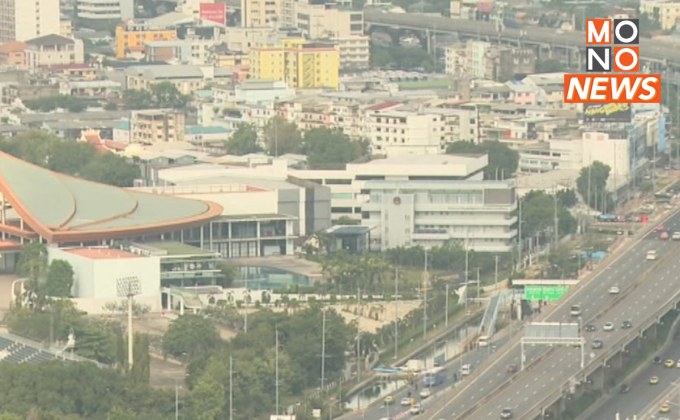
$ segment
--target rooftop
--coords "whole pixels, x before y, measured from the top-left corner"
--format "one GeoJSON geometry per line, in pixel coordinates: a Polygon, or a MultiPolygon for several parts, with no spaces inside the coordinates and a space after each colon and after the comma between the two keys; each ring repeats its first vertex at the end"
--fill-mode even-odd
{"type": "MultiPolygon", "coordinates": [[[[222,214],[222,206],[209,202],[140,192],[97,183],[53,172],[16,158],[0,151],[0,190],[12,207],[30,228],[51,243],[57,242],[92,241],[105,239],[126,238],[161,233],[202,224],[222,214]]],[[[17,228],[0,224],[0,230],[17,228]]]]}
{"type": "Polygon", "coordinates": [[[95,260],[120,259],[139,258],[138,255],[114,248],[70,248],[63,251],[76,255],[90,259],[95,260]]]}
{"type": "Polygon", "coordinates": [[[468,163],[466,161],[476,160],[481,157],[485,156],[485,154],[443,154],[439,155],[407,155],[390,157],[382,159],[377,159],[364,163],[367,165],[429,165],[433,166],[444,165],[452,165],[464,163],[468,163]]]}
{"type": "Polygon", "coordinates": [[[69,45],[74,43],[74,40],[63,36],[54,34],[49,34],[51,35],[47,35],[31,39],[26,41],[26,44],[39,46],[52,45],[69,45]]]}
{"type": "Polygon", "coordinates": [[[135,244],[140,246],[155,248],[164,251],[169,255],[214,255],[215,252],[208,250],[180,243],[181,242],[165,241],[159,241],[157,242],[145,242],[135,244]]]}

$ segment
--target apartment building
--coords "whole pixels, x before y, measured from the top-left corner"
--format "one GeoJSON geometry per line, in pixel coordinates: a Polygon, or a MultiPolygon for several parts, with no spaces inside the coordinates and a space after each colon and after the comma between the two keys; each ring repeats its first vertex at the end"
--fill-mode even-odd
{"type": "Polygon", "coordinates": [[[116,58],[123,59],[129,54],[134,53],[143,53],[146,43],[157,41],[163,41],[174,40],[178,39],[176,29],[169,29],[152,27],[146,22],[130,22],[116,27],[115,36],[115,42],[116,58]]]}
{"type": "Polygon", "coordinates": [[[63,65],[84,64],[84,48],[82,40],[69,38],[54,34],[51,34],[32,39],[26,41],[27,50],[30,50],[35,57],[35,64],[42,67],[63,65]]]}
{"type": "Polygon", "coordinates": [[[392,156],[412,154],[438,154],[444,152],[448,144],[458,140],[474,141],[478,139],[477,117],[474,110],[459,108],[431,108],[411,109],[394,105],[393,101],[368,107],[365,116],[365,137],[369,140],[373,154],[392,156]]]}
{"type": "Polygon", "coordinates": [[[663,30],[672,30],[676,25],[678,18],[680,18],[680,2],[664,0],[641,0],[639,8],[640,12],[645,14],[658,22],[663,30]]]}
{"type": "Polygon", "coordinates": [[[279,21],[281,10],[281,0],[241,0],[241,18],[242,26],[249,27],[275,26],[279,21]]]}
{"type": "Polygon", "coordinates": [[[336,46],[315,42],[309,42],[302,38],[286,38],[276,45],[262,46],[251,48],[250,55],[251,77],[255,79],[285,81],[288,85],[299,89],[316,88],[322,88],[339,89],[339,70],[340,64],[339,51],[336,46]]]}
{"type": "Polygon", "coordinates": [[[13,41],[11,40],[23,41],[50,34],[59,34],[61,29],[60,20],[60,0],[0,0],[0,42],[13,41]]]}
{"type": "Polygon", "coordinates": [[[78,18],[87,21],[95,22],[102,21],[124,21],[134,18],[134,0],[76,0],[75,4],[76,8],[76,14],[78,18]]]}
{"type": "Polygon", "coordinates": [[[131,142],[136,143],[149,144],[179,142],[184,141],[185,133],[185,116],[183,112],[175,110],[145,110],[132,112],[130,121],[131,135],[131,142]]]}
{"type": "Polygon", "coordinates": [[[131,67],[125,70],[126,89],[137,89],[148,90],[154,85],[163,82],[171,82],[182,94],[189,95],[196,90],[202,89],[209,84],[217,84],[231,81],[232,73],[228,69],[218,68],[212,66],[184,65],[151,65],[147,66],[139,66],[131,67]]]}
{"type": "Polygon", "coordinates": [[[534,51],[528,48],[511,48],[494,46],[490,43],[481,41],[469,41],[464,44],[453,45],[445,48],[445,72],[449,74],[489,80],[502,81],[512,80],[515,75],[535,73],[536,57],[534,51]]]}
{"type": "Polygon", "coordinates": [[[177,39],[178,40],[158,41],[153,41],[145,44],[145,60],[149,62],[166,62],[182,64],[205,65],[213,61],[213,57],[212,50],[215,43],[211,40],[177,39]]]}

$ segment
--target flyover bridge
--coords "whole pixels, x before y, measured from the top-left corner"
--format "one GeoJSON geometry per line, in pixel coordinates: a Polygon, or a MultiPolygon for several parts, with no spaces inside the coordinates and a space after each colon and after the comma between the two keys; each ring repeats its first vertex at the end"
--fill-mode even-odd
{"type": "MultiPolygon", "coordinates": [[[[409,31],[420,35],[429,51],[432,44],[432,35],[437,34],[455,34],[461,39],[478,38],[492,41],[496,40],[505,43],[536,47],[539,57],[551,57],[559,54],[569,64],[580,65],[584,61],[582,55],[585,51],[585,36],[584,32],[568,31],[559,34],[555,29],[532,26],[528,29],[503,28],[500,32],[496,23],[451,18],[429,14],[401,13],[386,13],[374,10],[367,10],[364,17],[367,32],[385,31],[393,36],[401,31],[409,31]]],[[[643,38],[640,38],[640,52],[643,65],[648,65],[651,72],[680,71],[680,48],[672,43],[643,38]]],[[[674,74],[670,83],[677,83],[680,78],[674,74]]]]}

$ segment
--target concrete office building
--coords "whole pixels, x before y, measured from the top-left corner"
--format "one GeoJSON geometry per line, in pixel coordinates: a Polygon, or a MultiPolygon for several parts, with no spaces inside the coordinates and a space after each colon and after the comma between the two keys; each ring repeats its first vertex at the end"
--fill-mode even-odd
{"type": "Polygon", "coordinates": [[[59,34],[61,29],[60,16],[60,0],[0,0],[0,42],[13,41],[11,40],[23,41],[46,35],[55,34],[59,34]]]}
{"type": "Polygon", "coordinates": [[[128,20],[134,18],[134,0],[76,0],[76,12],[79,19],[91,22],[128,20]]]}

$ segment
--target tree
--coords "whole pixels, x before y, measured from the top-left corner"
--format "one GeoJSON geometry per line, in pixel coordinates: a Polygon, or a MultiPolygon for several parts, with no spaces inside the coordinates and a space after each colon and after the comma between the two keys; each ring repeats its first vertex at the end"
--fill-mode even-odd
{"type": "Polygon", "coordinates": [[[189,398],[188,405],[189,418],[199,420],[215,420],[223,418],[222,414],[225,403],[225,390],[223,385],[207,374],[201,378],[193,389],[189,398]]]}
{"type": "Polygon", "coordinates": [[[232,265],[230,265],[225,262],[218,262],[218,268],[220,271],[221,277],[219,285],[225,288],[233,287],[232,286],[237,277],[237,268],[232,265]]]}
{"type": "Polygon", "coordinates": [[[390,68],[404,70],[412,70],[421,69],[428,72],[434,70],[435,65],[431,55],[421,48],[394,46],[381,46],[372,44],[370,48],[370,63],[372,68],[390,68]]]}
{"type": "Polygon", "coordinates": [[[242,123],[237,126],[236,130],[232,135],[230,139],[226,142],[226,149],[228,153],[239,156],[262,151],[258,144],[257,133],[253,125],[251,124],[242,123]]]}
{"type": "MultiPolygon", "coordinates": [[[[523,221],[522,230],[522,235],[524,238],[533,237],[537,234],[541,235],[545,237],[547,232],[552,232],[554,231],[555,205],[555,197],[547,194],[542,191],[534,191],[532,190],[523,197],[522,208],[523,212],[522,217],[523,221]]],[[[557,205],[557,213],[559,234],[562,235],[573,232],[576,226],[576,221],[564,206],[558,200],[557,205]]],[[[550,238],[554,237],[551,233],[550,238]]]]}
{"type": "Polygon", "coordinates": [[[133,185],[135,179],[140,178],[140,171],[139,167],[129,162],[123,157],[112,154],[104,154],[91,161],[86,163],[81,169],[82,176],[87,179],[97,182],[104,183],[121,187],[129,187],[133,185]]]}
{"type": "Polygon", "coordinates": [[[547,60],[538,61],[536,64],[536,71],[539,73],[547,73],[562,72],[566,70],[566,66],[558,60],[554,59],[545,59],[547,60]]]}
{"type": "Polygon", "coordinates": [[[315,128],[306,132],[304,136],[304,150],[307,156],[307,162],[310,169],[343,169],[345,164],[354,160],[361,156],[362,152],[360,144],[351,140],[348,136],[338,129],[319,128],[315,128]]]}
{"type": "Polygon", "coordinates": [[[195,356],[203,352],[209,352],[219,345],[221,341],[217,330],[210,320],[199,315],[189,314],[180,316],[170,326],[163,337],[163,349],[165,353],[177,357],[184,357],[190,360],[195,356]]]}
{"type": "Polygon", "coordinates": [[[608,202],[602,198],[607,198],[606,187],[611,168],[607,165],[599,161],[594,161],[592,165],[582,168],[577,179],[577,190],[588,206],[599,211],[603,211],[608,202]]]}
{"type": "Polygon", "coordinates": [[[22,277],[26,278],[25,287],[26,291],[25,298],[29,305],[41,305],[44,295],[41,289],[41,282],[44,278],[47,272],[48,260],[47,250],[44,244],[38,242],[34,242],[24,246],[19,258],[17,266],[17,274],[22,277]]]}
{"type": "Polygon", "coordinates": [[[280,116],[275,116],[267,122],[264,128],[264,143],[268,154],[277,157],[284,154],[291,153],[300,153],[302,146],[302,138],[297,126],[293,123],[288,122],[280,116]]]}
{"type": "Polygon", "coordinates": [[[132,89],[128,89],[123,92],[123,98],[125,109],[136,110],[149,109],[154,107],[154,103],[153,98],[150,92],[146,90],[132,89]]]}
{"type": "Polygon", "coordinates": [[[66,260],[54,260],[50,263],[47,275],[47,279],[44,286],[44,292],[47,296],[56,297],[69,297],[74,281],[74,272],[72,266],[66,260]]]}
{"type": "Polygon", "coordinates": [[[488,164],[485,170],[485,179],[506,179],[512,177],[518,168],[519,158],[519,153],[500,142],[492,141],[475,144],[471,142],[464,141],[460,141],[449,144],[446,151],[449,154],[465,154],[488,153],[488,164]]]}
{"type": "Polygon", "coordinates": [[[155,106],[159,108],[167,108],[180,109],[185,107],[189,98],[181,93],[173,83],[169,82],[163,82],[152,85],[150,91],[155,106]]]}

